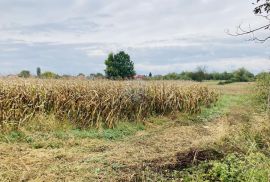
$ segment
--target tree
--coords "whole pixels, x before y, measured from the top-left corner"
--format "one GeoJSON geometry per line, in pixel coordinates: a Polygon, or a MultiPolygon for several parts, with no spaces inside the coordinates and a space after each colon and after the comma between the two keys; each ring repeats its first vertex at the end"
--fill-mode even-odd
{"type": "Polygon", "coordinates": [[[226,80],[224,81],[219,82],[220,85],[227,84],[235,82],[245,82],[254,81],[255,77],[254,74],[253,74],[246,69],[244,68],[238,68],[240,69],[233,71],[235,72],[229,73],[225,72],[221,73],[221,79],[219,80],[226,80]]]}
{"type": "Polygon", "coordinates": [[[22,70],[18,75],[19,77],[28,78],[31,76],[30,71],[26,70],[22,70]]]}
{"type": "Polygon", "coordinates": [[[134,63],[130,60],[130,56],[123,51],[118,52],[120,53],[114,55],[113,53],[110,53],[107,59],[106,61],[105,59],[106,70],[105,68],[106,77],[112,79],[122,78],[123,79],[127,78],[129,79],[133,78],[133,77],[136,73],[134,69],[134,63]]]}
{"type": "Polygon", "coordinates": [[[85,77],[85,74],[81,73],[80,73],[76,76],[79,77],[85,77]]]}
{"type": "Polygon", "coordinates": [[[266,21],[267,22],[263,25],[258,27],[252,28],[249,25],[249,28],[243,28],[242,25],[239,25],[235,33],[230,33],[230,31],[226,32],[230,35],[235,36],[247,35],[251,35],[251,39],[250,40],[256,41],[263,42],[267,41],[270,37],[269,33],[267,32],[268,34],[261,37],[258,37],[255,33],[263,31],[269,31],[270,29],[270,7],[270,0],[257,0],[253,3],[255,6],[255,7],[253,11],[255,15],[259,16],[265,19],[266,21]]]}
{"type": "Polygon", "coordinates": [[[151,79],[152,77],[152,73],[150,71],[149,76],[151,79]]]}
{"type": "Polygon", "coordinates": [[[106,77],[101,73],[97,73],[95,74],[94,73],[90,74],[87,78],[88,79],[93,79],[91,80],[96,79],[103,79],[106,77]]]}
{"type": "Polygon", "coordinates": [[[42,79],[43,78],[50,79],[56,79],[60,77],[60,76],[55,73],[48,71],[41,74],[42,79]]]}
{"type": "Polygon", "coordinates": [[[206,72],[206,68],[204,67],[197,67],[196,71],[194,72],[190,72],[189,75],[190,78],[195,81],[202,82],[205,78],[206,72]]]}
{"type": "Polygon", "coordinates": [[[235,82],[244,82],[253,81],[254,77],[254,75],[250,72],[244,68],[241,68],[233,72],[233,76],[232,81],[235,82]]]}
{"type": "Polygon", "coordinates": [[[38,77],[42,76],[41,75],[41,68],[39,66],[36,71],[38,77]]]}

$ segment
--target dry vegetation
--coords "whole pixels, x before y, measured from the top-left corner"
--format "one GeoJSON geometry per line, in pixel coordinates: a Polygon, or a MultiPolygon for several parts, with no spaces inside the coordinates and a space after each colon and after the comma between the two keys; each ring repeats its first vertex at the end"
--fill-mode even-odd
{"type": "Polygon", "coordinates": [[[216,92],[208,89],[207,87],[192,83],[152,81],[154,82],[105,81],[89,81],[67,80],[41,80],[29,79],[25,80],[21,79],[2,79],[0,82],[0,123],[2,127],[7,123],[11,123],[18,126],[32,119],[35,115],[40,114],[54,115],[58,120],[70,122],[81,128],[92,127],[99,127],[104,125],[110,128],[114,127],[118,121],[138,121],[153,115],[163,115],[170,114],[174,112],[180,112],[195,113],[199,112],[202,106],[208,106],[217,101],[218,96],[216,92]]]}
{"type": "MultiPolygon", "coordinates": [[[[269,120],[263,112],[257,112],[251,96],[254,84],[250,83],[234,84],[219,86],[212,82],[207,83],[209,90],[201,84],[194,86],[194,82],[80,82],[80,87],[76,87],[74,81],[69,81],[69,87],[73,91],[84,86],[88,88],[101,86],[105,83],[111,83],[106,87],[112,89],[113,85],[118,85],[129,90],[140,88],[152,88],[161,89],[160,85],[167,86],[171,89],[176,88],[183,90],[193,88],[202,88],[209,91],[213,88],[222,93],[217,102],[210,107],[200,107],[201,113],[190,113],[178,112],[171,114],[154,116],[148,115],[143,124],[131,122],[119,123],[112,129],[107,128],[78,130],[72,123],[61,123],[59,119],[47,114],[38,115],[24,124],[15,131],[0,133],[0,181],[203,181],[207,180],[212,181],[247,181],[269,181],[270,170],[269,145],[269,133],[270,127],[269,120]]],[[[60,80],[53,82],[43,80],[39,81],[27,80],[23,88],[37,87],[38,83],[54,84],[64,82],[60,80]]],[[[19,84],[17,79],[17,83],[9,84],[10,87],[19,84]]],[[[23,80],[19,81],[23,86],[23,80]]]]}

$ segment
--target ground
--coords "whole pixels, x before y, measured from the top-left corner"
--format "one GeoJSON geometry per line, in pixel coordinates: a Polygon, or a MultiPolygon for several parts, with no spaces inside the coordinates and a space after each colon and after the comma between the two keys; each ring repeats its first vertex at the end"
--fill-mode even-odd
{"type": "MultiPolygon", "coordinates": [[[[225,153],[234,149],[231,147],[216,149],[225,144],[224,139],[241,132],[246,125],[242,123],[252,118],[257,122],[256,129],[260,130],[264,130],[264,125],[268,120],[263,113],[255,112],[252,104],[251,97],[253,83],[236,83],[222,86],[218,86],[215,82],[206,82],[208,86],[220,92],[220,98],[217,104],[209,108],[204,108],[201,114],[194,115],[182,114],[177,114],[169,116],[148,118],[143,124],[139,123],[120,123],[115,129],[93,130],[86,131],[70,128],[70,126],[58,126],[54,124],[54,118],[46,118],[48,124],[41,123],[29,125],[15,132],[4,133],[0,135],[0,181],[159,181],[169,181],[174,179],[163,174],[167,171],[180,170],[191,167],[195,161],[216,160],[224,157],[225,153]]],[[[180,181],[184,179],[180,177],[174,181],[180,181]]],[[[254,125],[251,121],[250,126],[254,125]]],[[[40,121],[45,120],[42,117],[40,121]]]]}

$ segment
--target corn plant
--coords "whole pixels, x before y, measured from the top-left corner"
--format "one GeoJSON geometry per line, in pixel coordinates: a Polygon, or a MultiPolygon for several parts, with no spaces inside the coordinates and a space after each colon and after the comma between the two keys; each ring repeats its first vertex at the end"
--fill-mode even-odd
{"type": "Polygon", "coordinates": [[[104,124],[108,127],[112,127],[116,125],[118,121],[122,120],[135,121],[140,121],[152,115],[165,115],[177,112],[198,113],[202,106],[208,106],[218,100],[218,94],[204,86],[192,83],[185,83],[177,81],[148,81],[144,82],[136,81],[108,81],[104,80],[100,81],[72,80],[50,80],[30,79],[26,80],[22,79],[0,79],[0,125],[8,122],[12,122],[20,125],[32,119],[35,115],[42,114],[53,115],[60,120],[68,121],[79,127],[99,127],[104,124]]]}

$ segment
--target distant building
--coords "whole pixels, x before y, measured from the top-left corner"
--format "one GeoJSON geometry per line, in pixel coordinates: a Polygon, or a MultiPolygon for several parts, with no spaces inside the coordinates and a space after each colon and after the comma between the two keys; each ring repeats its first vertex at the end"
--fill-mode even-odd
{"type": "Polygon", "coordinates": [[[147,77],[144,75],[136,75],[135,74],[134,79],[139,80],[141,80],[147,77]]]}
{"type": "Polygon", "coordinates": [[[85,80],[86,78],[86,76],[81,74],[82,75],[78,75],[76,78],[81,80],[85,80]]]}
{"type": "Polygon", "coordinates": [[[15,75],[11,74],[6,76],[8,78],[18,78],[18,75],[15,75]]]}

